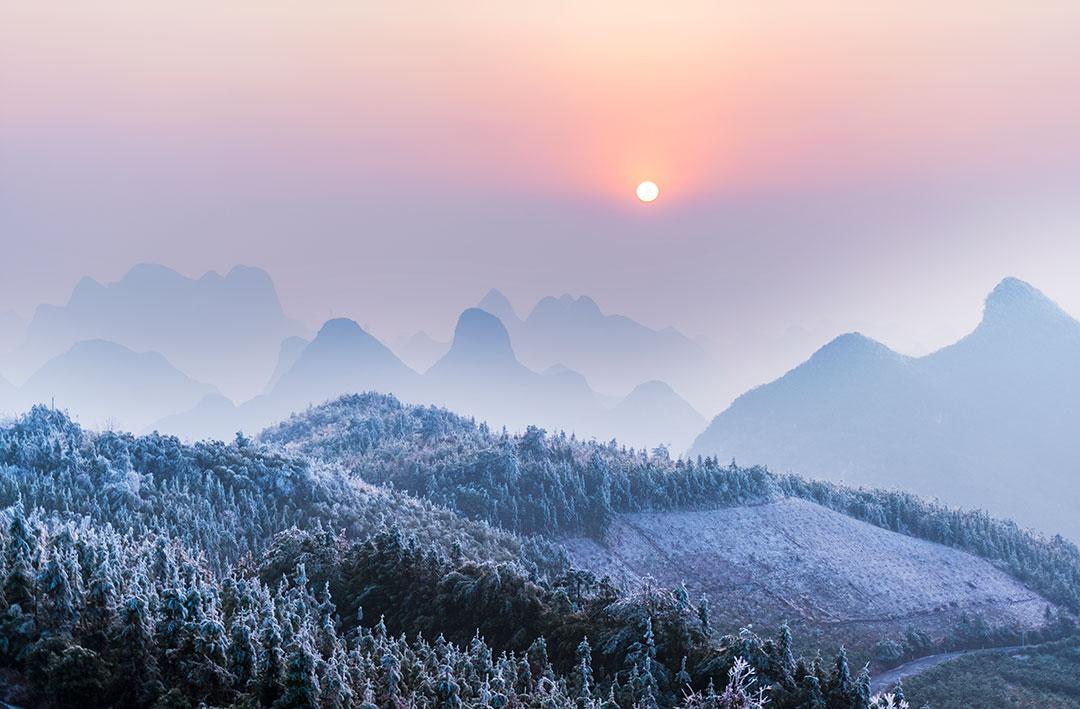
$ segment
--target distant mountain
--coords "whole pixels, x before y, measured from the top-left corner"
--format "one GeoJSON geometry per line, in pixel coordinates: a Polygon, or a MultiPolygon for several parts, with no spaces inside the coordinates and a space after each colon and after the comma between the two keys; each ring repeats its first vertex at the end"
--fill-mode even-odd
{"type": "Polygon", "coordinates": [[[279,406],[293,407],[304,406],[346,393],[372,390],[412,397],[419,384],[419,375],[405,365],[392,351],[350,319],[338,318],[326,322],[312,341],[301,350],[293,365],[283,374],[267,396],[279,406]]]}
{"type": "Polygon", "coordinates": [[[477,307],[494,315],[501,320],[508,330],[516,333],[522,322],[509,300],[500,290],[492,288],[477,305],[477,307]]]}
{"type": "Polygon", "coordinates": [[[16,396],[17,390],[12,384],[2,377],[0,377],[0,417],[7,415],[14,415],[20,406],[16,396]]]}
{"type": "Polygon", "coordinates": [[[0,354],[7,353],[16,347],[22,339],[24,333],[25,325],[24,321],[13,311],[8,310],[4,311],[0,311],[0,354]]]}
{"type": "Polygon", "coordinates": [[[694,406],[714,411],[716,382],[720,375],[716,361],[700,344],[671,328],[655,330],[624,316],[605,314],[591,298],[567,296],[542,298],[524,320],[519,319],[511,304],[500,291],[492,289],[477,306],[499,318],[511,334],[521,361],[533,369],[542,370],[558,363],[582,373],[597,390],[609,394],[622,394],[647,381],[662,380],[678,391],[692,396],[694,406]]]}
{"type": "Polygon", "coordinates": [[[1030,284],[1011,278],[1003,280],[986,299],[983,318],[976,330],[955,344],[921,358],[908,358],[856,333],[839,337],[782,378],[742,395],[697,438],[692,451],[853,483],[907,488],[925,495],[937,495],[958,504],[981,506],[1051,533],[1061,532],[1080,540],[1080,520],[1074,512],[1080,496],[1080,324],[1030,284]]]}
{"type": "Polygon", "coordinates": [[[640,448],[656,446],[659,442],[669,446],[674,454],[680,454],[690,446],[696,431],[700,431],[706,422],[705,418],[665,383],[653,380],[640,385],[616,405],[609,415],[613,430],[618,431],[620,442],[640,448]]]}
{"type": "Polygon", "coordinates": [[[438,341],[421,331],[410,336],[399,338],[393,348],[396,354],[409,366],[419,372],[423,372],[430,368],[433,364],[446,354],[449,349],[449,343],[438,341]]]}
{"type": "Polygon", "coordinates": [[[469,414],[516,429],[534,422],[550,425],[562,418],[564,425],[572,429],[586,425],[599,406],[583,377],[573,372],[563,370],[547,376],[534,372],[519,362],[504,324],[495,316],[476,307],[463,312],[458,321],[450,350],[425,375],[426,390],[434,403],[453,406],[469,414]]]}
{"type": "Polygon", "coordinates": [[[24,379],[45,361],[66,351],[76,342],[93,339],[109,340],[137,351],[155,350],[196,379],[212,382],[234,398],[247,398],[260,391],[272,374],[282,339],[304,332],[302,327],[285,316],[270,277],[260,269],[237,265],[224,276],[211,271],[194,280],[161,265],[144,264],[133,267],[120,281],[104,285],[88,277],[79,282],[65,306],[40,305],[27,328],[23,344],[6,360],[6,369],[17,380],[24,379]]]}
{"type": "Polygon", "coordinates": [[[310,341],[298,336],[292,336],[283,340],[280,347],[276,366],[263,392],[267,393],[273,389],[284,374],[295,364],[310,341]]]}
{"type": "Polygon", "coordinates": [[[238,431],[254,432],[307,407],[345,394],[372,391],[391,393],[411,401],[420,391],[421,376],[407,367],[383,344],[350,319],[338,318],[326,322],[309,344],[298,338],[283,342],[279,366],[285,369],[264,393],[238,406],[223,397],[206,397],[193,408],[177,409],[155,422],[152,428],[192,439],[209,437],[226,439],[238,431]]]}
{"type": "Polygon", "coordinates": [[[63,354],[50,360],[21,387],[16,396],[24,409],[36,403],[55,404],[57,408],[67,409],[85,425],[96,427],[118,427],[130,430],[138,430],[168,414],[189,408],[205,396],[217,392],[212,386],[195,381],[177,369],[161,354],[154,352],[137,353],[121,345],[102,340],[78,342],[63,354]]]}
{"type": "Polygon", "coordinates": [[[656,382],[641,386],[622,401],[596,394],[582,374],[562,366],[553,366],[543,373],[533,371],[517,360],[509,334],[500,319],[475,307],[461,313],[450,349],[422,376],[408,367],[388,348],[350,319],[327,321],[311,343],[288,342],[282,346],[282,363],[295,356],[295,360],[265,393],[238,406],[220,396],[209,397],[194,407],[162,418],[152,427],[190,438],[229,437],[238,430],[254,432],[307,407],[346,394],[372,391],[393,394],[407,402],[450,406],[494,425],[519,430],[534,423],[608,441],[613,437],[636,446],[649,447],[664,444],[681,454],[705,420],[666,385],[656,382]]]}

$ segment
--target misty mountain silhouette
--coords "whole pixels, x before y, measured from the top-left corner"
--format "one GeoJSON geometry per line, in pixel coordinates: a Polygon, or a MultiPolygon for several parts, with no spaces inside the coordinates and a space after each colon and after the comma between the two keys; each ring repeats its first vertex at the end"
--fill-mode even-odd
{"type": "Polygon", "coordinates": [[[0,379],[0,416],[13,415],[18,411],[19,403],[16,398],[17,390],[15,386],[1,376],[0,379]]]}
{"type": "Polygon", "coordinates": [[[449,350],[449,343],[438,341],[421,330],[407,337],[398,338],[394,346],[394,351],[405,363],[416,371],[423,372],[427,370],[449,350]]]}
{"type": "Polygon", "coordinates": [[[692,441],[693,431],[699,431],[706,422],[705,418],[665,383],[660,381],[652,381],[641,384],[615,406],[610,415],[614,429],[619,432],[621,442],[638,447],[649,446],[662,441],[672,446],[672,453],[679,454],[685,450],[692,441]]]}
{"type": "Polygon", "coordinates": [[[982,320],[970,334],[954,344],[921,358],[905,357],[860,334],[839,336],[780,379],[747,392],[716,418],[694,443],[693,452],[768,464],[774,468],[861,484],[900,487],[967,506],[981,506],[1052,533],[1061,532],[1080,540],[1080,519],[1074,514],[1080,490],[1080,324],[1034,287],[1015,278],[1006,278],[986,298],[982,320]]]}
{"type": "Polygon", "coordinates": [[[23,409],[38,403],[50,404],[55,400],[56,407],[69,410],[84,424],[99,427],[111,424],[127,430],[138,430],[167,414],[190,407],[207,395],[217,392],[213,386],[195,381],[177,369],[163,356],[156,352],[137,352],[118,344],[102,340],[92,340],[75,343],[67,352],[50,360],[29,378],[16,395],[23,409]]]}
{"type": "Polygon", "coordinates": [[[150,350],[162,353],[173,364],[196,379],[212,382],[230,395],[244,399],[261,390],[273,370],[281,341],[287,336],[303,333],[303,328],[285,316],[270,277],[260,269],[243,266],[233,267],[224,277],[212,271],[194,280],[161,265],[139,264],[118,281],[105,285],[86,277],[77,284],[66,306],[40,305],[26,329],[24,341],[6,361],[6,370],[21,381],[47,360],[66,351],[76,342],[94,339],[108,340],[140,352],[150,350]]]}
{"type": "Polygon", "coordinates": [[[481,309],[494,315],[501,320],[509,331],[515,332],[522,323],[512,305],[505,295],[497,289],[492,288],[476,306],[481,309]]]}
{"type": "MultiPolygon", "coordinates": [[[[238,406],[221,396],[209,396],[187,411],[162,418],[153,427],[189,437],[228,437],[238,430],[253,432],[303,409],[343,394],[371,391],[390,393],[413,403],[446,405],[494,424],[520,430],[533,424],[573,431],[584,437],[617,438],[635,446],[653,446],[664,443],[682,452],[705,421],[667,386],[657,382],[638,388],[621,407],[611,410],[608,400],[594,392],[582,374],[557,365],[542,374],[525,367],[516,357],[509,333],[497,317],[474,307],[460,314],[451,348],[422,377],[404,364],[395,354],[351,319],[328,320],[313,340],[295,354],[295,361],[265,393],[238,406]]],[[[283,354],[302,343],[283,343],[283,354]]]]}
{"type": "Polygon", "coordinates": [[[0,354],[7,353],[17,346],[22,339],[24,333],[25,325],[22,319],[13,311],[10,310],[0,311],[0,354]]]}
{"type": "Polygon", "coordinates": [[[283,374],[270,392],[269,397],[290,407],[302,406],[313,401],[317,402],[345,393],[371,390],[412,396],[419,383],[419,375],[402,363],[392,351],[350,319],[338,318],[326,322],[311,342],[299,352],[294,364],[283,374]]]}
{"type": "Polygon", "coordinates": [[[291,369],[310,342],[306,339],[298,336],[292,336],[283,340],[280,346],[276,366],[269,380],[264,388],[263,393],[269,393],[284,374],[291,369]]]}
{"type": "Polygon", "coordinates": [[[698,406],[709,407],[713,399],[714,383],[718,378],[717,364],[701,345],[671,328],[660,330],[651,329],[625,316],[605,314],[594,300],[587,296],[543,297],[524,320],[519,319],[508,299],[498,290],[492,288],[476,306],[500,318],[513,338],[516,350],[523,363],[538,371],[558,363],[582,373],[598,391],[608,394],[622,394],[647,381],[663,380],[682,393],[692,394],[698,406]]]}

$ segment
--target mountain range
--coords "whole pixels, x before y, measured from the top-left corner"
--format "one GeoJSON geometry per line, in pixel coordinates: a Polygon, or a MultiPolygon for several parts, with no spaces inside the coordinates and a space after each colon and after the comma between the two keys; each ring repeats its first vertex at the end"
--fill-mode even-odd
{"type": "Polygon", "coordinates": [[[1080,539],[1080,521],[1075,512],[1080,486],[1080,324],[1034,287],[1013,277],[1001,281],[986,298],[982,320],[969,336],[925,357],[906,357],[863,335],[851,333],[836,338],[795,369],[775,381],[747,392],[717,417],[695,441],[692,452],[766,464],[774,468],[851,483],[900,488],[1013,517],[1023,524],[1080,539]]]}
{"type": "Polygon", "coordinates": [[[699,410],[715,411],[717,389],[722,373],[715,359],[703,346],[673,328],[653,329],[622,315],[604,313],[593,299],[587,296],[549,296],[541,299],[524,319],[519,317],[510,302],[501,291],[492,288],[476,306],[496,316],[509,332],[521,361],[532,369],[543,371],[554,365],[561,365],[583,374],[597,391],[609,394],[622,394],[645,382],[659,380],[667,383],[699,410]]]}
{"type": "Polygon", "coordinates": [[[370,391],[394,394],[407,402],[446,405],[496,425],[518,430],[532,424],[563,428],[584,437],[616,438],[630,445],[643,447],[665,444],[680,452],[687,448],[705,420],[667,385],[657,382],[645,384],[623,399],[612,401],[594,392],[581,374],[558,366],[539,374],[518,361],[508,332],[498,318],[476,307],[461,313],[450,349],[422,375],[405,365],[391,350],[349,318],[328,321],[309,344],[295,342],[283,348],[282,361],[293,360],[266,392],[238,406],[220,396],[210,396],[189,411],[161,418],[153,427],[192,438],[229,436],[238,430],[256,431],[292,413],[343,394],[370,391]]]}
{"type": "Polygon", "coordinates": [[[227,395],[244,400],[262,390],[272,373],[283,338],[304,334],[304,328],[285,316],[270,277],[260,269],[236,265],[224,277],[212,271],[194,280],[161,265],[141,264],[134,267],[118,281],[104,285],[87,277],[77,284],[65,306],[43,304],[37,308],[18,347],[2,361],[2,371],[14,382],[24,381],[45,362],[69,350],[75,343],[88,340],[107,340],[139,352],[152,351],[160,353],[181,370],[197,380],[212,382],[227,395]]]}

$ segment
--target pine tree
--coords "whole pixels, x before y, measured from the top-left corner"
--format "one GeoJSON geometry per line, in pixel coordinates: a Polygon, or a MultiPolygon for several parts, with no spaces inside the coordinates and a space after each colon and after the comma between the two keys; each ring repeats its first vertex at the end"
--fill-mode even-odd
{"type": "Polygon", "coordinates": [[[698,605],[698,615],[702,630],[705,636],[709,637],[711,630],[711,611],[708,596],[703,594],[700,599],[698,605]]]}
{"type": "Polygon", "coordinates": [[[114,652],[114,662],[117,669],[114,679],[121,688],[128,702],[138,705],[148,705],[160,691],[158,662],[154,652],[155,643],[152,626],[146,602],[141,596],[133,596],[120,603],[115,641],[110,644],[114,652]]]}
{"type": "Polygon", "coordinates": [[[258,699],[264,707],[272,706],[279,698],[284,690],[285,670],[285,662],[281,647],[281,638],[272,615],[267,615],[264,620],[260,635],[260,641],[262,648],[256,681],[258,699]]]}
{"type": "Polygon", "coordinates": [[[906,701],[904,693],[902,678],[898,678],[896,685],[893,691],[894,696],[897,704],[900,705],[906,701]]]}
{"type": "Polygon", "coordinates": [[[295,642],[290,651],[286,668],[283,693],[273,706],[277,709],[318,709],[320,692],[315,673],[315,662],[312,655],[303,642],[295,642]]]}
{"type": "Polygon", "coordinates": [[[70,635],[79,617],[79,612],[75,606],[73,589],[65,566],[57,556],[52,554],[38,578],[38,585],[43,602],[43,620],[46,627],[57,634],[70,635]]]}
{"type": "Polygon", "coordinates": [[[687,657],[684,655],[681,660],[680,668],[675,678],[676,689],[682,691],[688,691],[691,689],[692,679],[687,670],[687,657]]]}
{"type": "Polygon", "coordinates": [[[252,621],[251,616],[247,614],[234,614],[229,633],[229,644],[226,652],[227,666],[234,679],[234,686],[237,691],[244,692],[254,677],[257,658],[257,650],[253,637],[251,625],[252,621]]]}
{"type": "Polygon", "coordinates": [[[857,677],[852,692],[851,709],[871,709],[871,678],[868,666],[864,666],[857,677]]]}
{"type": "Polygon", "coordinates": [[[777,644],[777,652],[781,675],[784,681],[789,684],[794,682],[794,676],[796,668],[796,662],[793,651],[793,641],[791,631],[786,623],[781,626],[779,637],[777,644]]]}
{"type": "Polygon", "coordinates": [[[829,680],[829,688],[828,695],[830,705],[845,706],[852,702],[853,688],[845,647],[841,647],[834,661],[834,668],[829,680]]]}
{"type": "Polygon", "coordinates": [[[593,699],[594,681],[592,667],[592,650],[587,638],[583,638],[577,647],[577,661],[575,677],[575,694],[579,707],[586,707],[593,699]]]}

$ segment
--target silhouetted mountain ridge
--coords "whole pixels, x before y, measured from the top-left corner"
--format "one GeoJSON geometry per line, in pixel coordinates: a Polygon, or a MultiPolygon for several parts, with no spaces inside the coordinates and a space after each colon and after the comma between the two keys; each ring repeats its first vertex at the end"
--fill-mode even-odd
{"type": "Polygon", "coordinates": [[[714,420],[694,444],[693,451],[762,462],[781,469],[856,483],[899,487],[969,505],[983,506],[1049,532],[1063,532],[1080,539],[1080,529],[1073,509],[1080,496],[1080,478],[1070,473],[1080,466],[1080,350],[1080,324],[1030,284],[1007,277],[986,298],[982,320],[971,333],[954,344],[921,358],[906,357],[855,333],[836,338],[782,378],[747,392],[714,420]]]}

